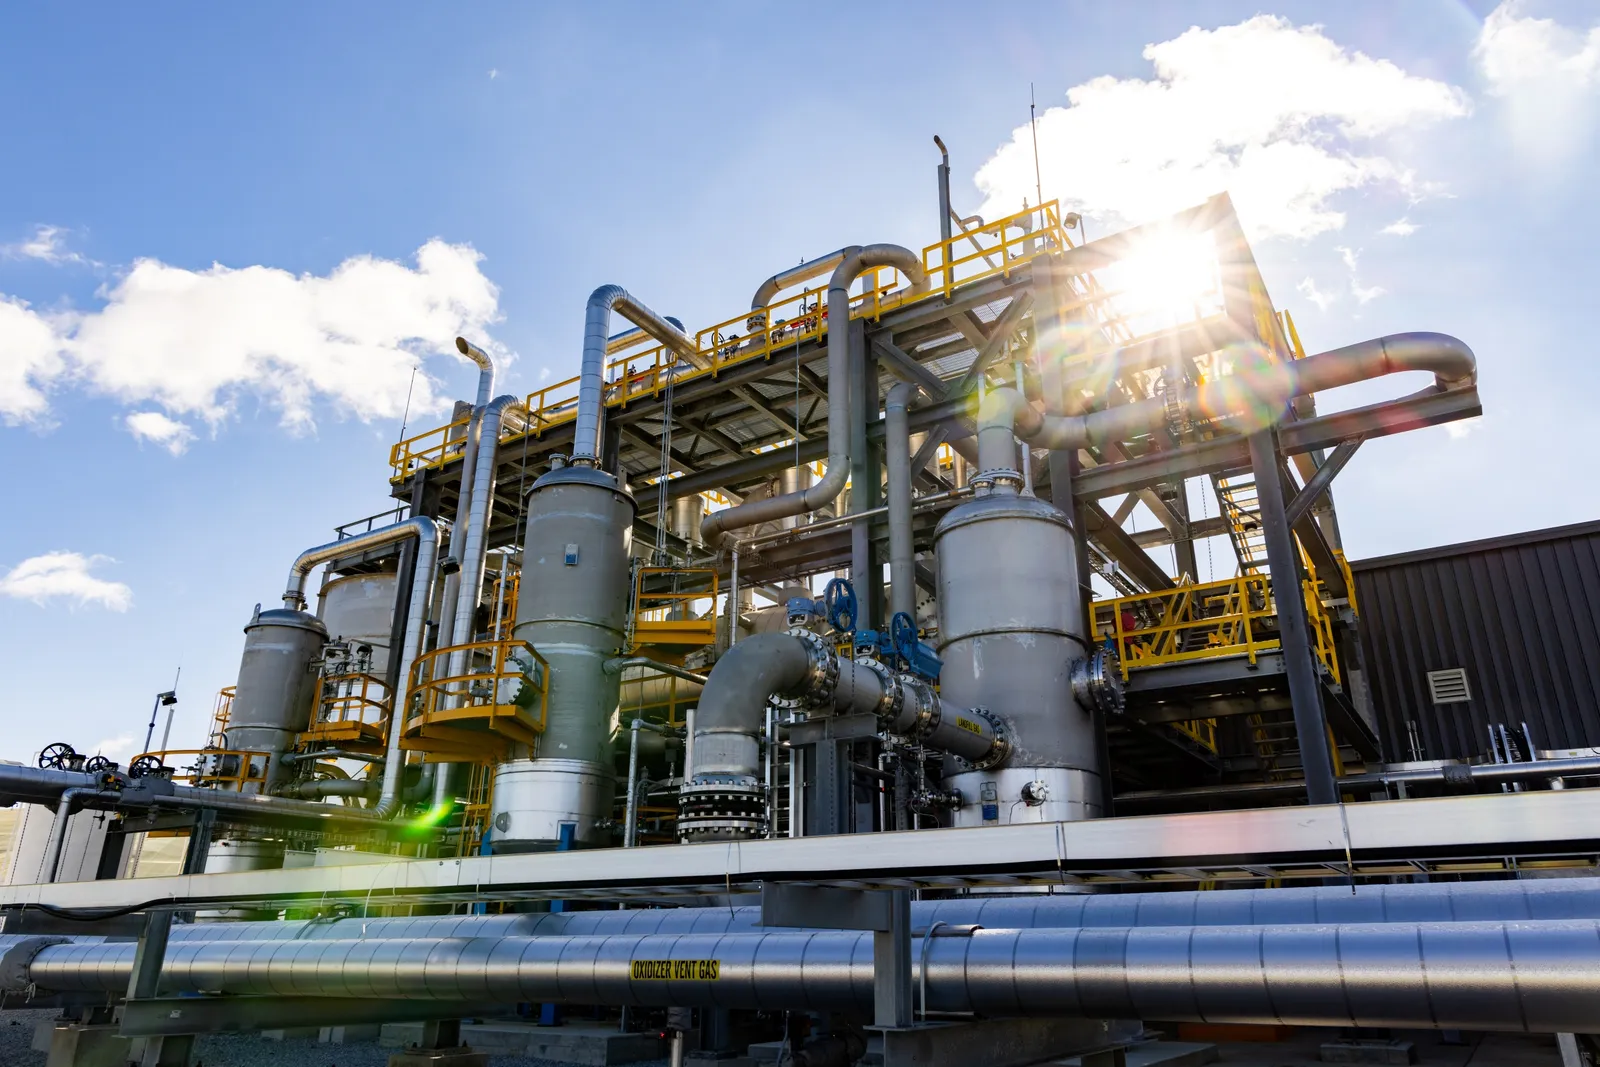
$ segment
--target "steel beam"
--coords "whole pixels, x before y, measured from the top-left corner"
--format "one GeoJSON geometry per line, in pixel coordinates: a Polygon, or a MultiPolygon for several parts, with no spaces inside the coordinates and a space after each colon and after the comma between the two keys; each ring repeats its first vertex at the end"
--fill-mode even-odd
{"type": "Polygon", "coordinates": [[[1297,525],[1316,503],[1319,497],[1328,489],[1332,481],[1356,453],[1364,438],[1357,436],[1339,444],[1323,461],[1312,476],[1286,508],[1286,517],[1291,526],[1297,525]]]}
{"type": "Polygon", "coordinates": [[[1337,800],[1320,685],[1312,655],[1299,561],[1291,529],[1286,519],[1280,464],[1271,428],[1250,435],[1249,445],[1277,611],[1281,644],[1294,714],[1298,747],[1309,804],[1334,804],[1337,800]]]}

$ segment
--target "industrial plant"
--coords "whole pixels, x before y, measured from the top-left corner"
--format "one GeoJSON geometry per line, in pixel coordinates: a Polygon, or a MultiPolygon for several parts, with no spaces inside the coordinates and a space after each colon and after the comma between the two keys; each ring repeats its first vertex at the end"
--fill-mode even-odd
{"type": "Polygon", "coordinates": [[[285,582],[238,606],[242,655],[200,750],[175,751],[156,739],[126,765],[90,754],[68,720],[34,766],[0,765],[0,803],[20,813],[0,892],[0,1009],[56,1011],[35,1039],[53,1067],[189,1065],[206,1034],[283,1031],[351,1041],[393,1034],[392,1066],[477,1067],[498,1049],[598,1065],[635,1059],[901,1067],[1129,1062],[1154,1037],[1322,1027],[1330,1060],[1410,1063],[1406,1032],[1546,1034],[1552,1062],[1581,1065],[1600,1022],[1600,826],[1596,616],[1600,523],[1359,561],[1341,543],[1336,477],[1367,441],[1481,415],[1472,339],[1411,331],[1321,352],[1272,301],[1232,204],[1223,194],[1166,219],[1094,239],[1053,200],[987,219],[951,209],[948,158],[937,167],[937,228],[920,250],[869,239],[761,278],[717,280],[741,298],[720,322],[695,327],[615,283],[588,297],[579,375],[524,396],[500,393],[483,337],[456,341],[479,377],[449,420],[371,457],[395,507],[327,531],[281,526],[285,582]],[[1320,393],[1381,378],[1392,400],[1319,411],[1320,393]],[[149,858],[165,847],[176,869],[152,875],[149,858]]]}

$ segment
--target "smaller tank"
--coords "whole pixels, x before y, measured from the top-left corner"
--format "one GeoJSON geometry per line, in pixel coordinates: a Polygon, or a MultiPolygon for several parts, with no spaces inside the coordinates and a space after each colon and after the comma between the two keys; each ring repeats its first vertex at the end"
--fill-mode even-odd
{"type": "Polygon", "coordinates": [[[370,647],[372,651],[370,674],[380,678],[384,677],[390,660],[389,649],[396,597],[397,579],[394,573],[352,574],[332,581],[323,588],[318,613],[330,637],[370,647]]]}
{"type": "MultiPolygon", "coordinates": [[[[309,727],[318,685],[317,665],[329,635],[322,622],[308,612],[284,609],[258,610],[245,629],[246,639],[226,733],[228,749],[275,755],[292,749],[296,734],[309,727]]],[[[269,779],[275,780],[281,767],[276,759],[269,760],[269,779]]],[[[246,791],[256,791],[259,786],[250,786],[246,791]]]]}

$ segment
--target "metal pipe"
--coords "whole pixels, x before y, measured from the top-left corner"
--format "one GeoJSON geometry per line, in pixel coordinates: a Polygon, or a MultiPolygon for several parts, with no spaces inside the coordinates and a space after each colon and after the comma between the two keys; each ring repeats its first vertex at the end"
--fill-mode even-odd
{"type": "Polygon", "coordinates": [[[631,722],[627,789],[626,796],[623,848],[632,848],[636,843],[637,810],[638,796],[639,733],[643,720],[636,718],[631,722]]]}
{"type": "Polygon", "coordinates": [[[42,866],[43,882],[52,884],[56,879],[73,809],[79,799],[86,796],[102,796],[102,790],[97,786],[68,788],[60,794],[42,866]]]}
{"type": "MultiPolygon", "coordinates": [[[[507,410],[520,405],[518,397],[502,394],[483,408],[480,420],[480,439],[477,451],[470,502],[462,545],[456,557],[460,566],[458,592],[453,614],[454,621],[447,643],[454,646],[466,645],[473,640],[476,610],[482,589],[491,503],[493,499],[498,442],[502,420],[507,410]]],[[[451,677],[464,675],[468,666],[469,653],[463,648],[450,654],[448,670],[451,677]]],[[[452,542],[463,535],[463,530],[459,528],[452,533],[452,542]]]]}
{"type": "Polygon", "coordinates": [[[366,779],[329,778],[295,782],[282,787],[277,795],[309,800],[331,797],[364,797],[370,793],[373,783],[366,779]]]}
{"type": "Polygon", "coordinates": [[[779,292],[833,270],[852,249],[848,246],[821,257],[807,261],[777,273],[760,284],[751,300],[751,312],[748,322],[748,329],[755,330],[762,329],[767,325],[766,312],[773,299],[779,292]]]}
{"type": "MultiPolygon", "coordinates": [[[[630,347],[649,335],[647,331],[640,327],[634,326],[628,329],[612,335],[607,339],[607,354],[612,355],[630,347]]],[[[686,329],[682,321],[675,316],[667,315],[661,318],[680,332],[686,333],[686,329]]]]}
{"type": "MultiPolygon", "coordinates": [[[[1386,336],[1287,363],[1263,363],[1211,381],[1182,395],[1180,405],[1188,417],[1201,421],[1223,418],[1247,410],[1281,411],[1291,398],[1403,371],[1422,370],[1435,374],[1435,387],[1441,391],[1468,386],[1476,380],[1476,363],[1470,348],[1456,338],[1436,333],[1406,333],[1386,336]]],[[[1011,434],[1051,449],[1070,449],[1121,440],[1164,426],[1170,413],[1165,398],[1158,397],[1080,415],[1043,415],[1012,388],[992,390],[981,402],[978,424],[980,465],[985,454],[997,463],[1002,451],[1001,434],[1011,434]]]]}
{"type": "Polygon", "coordinates": [[[419,524],[425,523],[432,529],[432,519],[417,517],[379,528],[368,532],[310,548],[300,554],[291,567],[283,597],[284,607],[291,610],[304,610],[306,606],[305,587],[309,574],[318,565],[403,541],[418,535],[419,524]]]}
{"type": "Polygon", "coordinates": [[[487,405],[492,394],[495,374],[493,360],[484,350],[463,338],[458,336],[454,342],[459,353],[476,364],[480,371],[475,407],[480,409],[487,405]]]}
{"type": "Polygon", "coordinates": [[[696,366],[705,366],[705,361],[692,339],[634,298],[620,286],[604,285],[594,290],[588,301],[572,459],[575,464],[597,467],[603,447],[605,369],[611,312],[617,312],[696,366]]]}
{"type": "Polygon", "coordinates": [[[849,397],[851,350],[849,340],[850,288],[863,272],[877,266],[893,266],[910,277],[912,292],[925,292],[929,282],[917,255],[900,246],[884,244],[846,248],[830,279],[827,300],[828,329],[827,340],[829,449],[826,472],[820,481],[806,489],[728,508],[708,515],[702,523],[702,536],[708,545],[717,545],[726,532],[814,511],[833,502],[845,486],[850,466],[851,407],[849,397]]]}
{"type": "MultiPolygon", "coordinates": [[[[1378,793],[1394,783],[1446,783],[1464,788],[1475,782],[1490,784],[1542,779],[1600,775],[1600,757],[1577,757],[1510,764],[1482,764],[1451,763],[1437,768],[1411,768],[1365,772],[1336,779],[1337,792],[1378,793]]],[[[1132,802],[1288,795],[1296,794],[1305,787],[1301,781],[1189,787],[1167,790],[1135,791],[1116,795],[1117,803],[1132,802]]]]}
{"type": "Polygon", "coordinates": [[[417,543],[414,574],[397,689],[391,696],[389,732],[386,740],[384,770],[378,802],[372,810],[377,818],[389,818],[402,808],[401,783],[405,760],[402,743],[407,715],[409,690],[413,669],[423,650],[438,544],[437,526],[429,519],[421,516],[408,520],[416,529],[417,543]]]}
{"type": "MultiPolygon", "coordinates": [[[[979,925],[992,929],[1246,926],[1375,923],[1600,920],[1600,877],[1316,886],[1178,891],[1051,894],[1031,893],[912,902],[913,931],[943,922],[956,927],[979,925]]],[[[197,940],[291,940],[517,936],[586,936],[760,932],[761,908],[724,906],[548,913],[496,916],[439,916],[205,924],[174,927],[173,937],[197,940]]]]}
{"type": "Polygon", "coordinates": [[[952,211],[950,189],[950,175],[949,154],[939,135],[935,134],[933,140],[941,155],[941,161],[937,169],[937,175],[941,240],[945,246],[942,255],[945,271],[948,275],[948,262],[951,256],[950,241],[953,234],[952,225],[952,211]]]}
{"type": "Polygon", "coordinates": [[[707,675],[694,672],[680,666],[655,660],[645,656],[626,656],[608,660],[604,665],[604,670],[613,674],[619,674],[626,669],[638,667],[650,669],[679,679],[704,685],[708,679],[707,675]]]}
{"type": "MultiPolygon", "coordinates": [[[[1600,974],[1600,921],[1415,923],[1187,928],[976,930],[968,937],[930,937],[926,962],[914,966],[914,981],[926,981],[929,1010],[1006,1017],[1045,1016],[1552,1033],[1590,1029],[1600,974]]],[[[871,1010],[874,982],[871,932],[786,932],[637,936],[230,943],[177,941],[169,945],[160,978],[165,989],[248,995],[302,995],[421,1000],[445,999],[758,1009],[780,1004],[791,1010],[871,1010]],[[718,960],[717,980],[648,981],[635,976],[639,961],[718,960]]],[[[137,946],[119,943],[30,946],[9,980],[13,989],[114,992],[126,989],[137,946]]]]}
{"type": "Polygon", "coordinates": [[[286,754],[278,759],[280,763],[294,763],[328,759],[347,759],[366,762],[372,764],[380,764],[386,761],[384,756],[336,748],[328,748],[307,752],[286,754]]]}
{"type": "Polygon", "coordinates": [[[712,669],[698,702],[691,763],[686,764],[685,779],[711,774],[754,779],[757,772],[761,710],[770,696],[781,696],[802,690],[810,679],[812,667],[811,647],[797,637],[781,633],[757,634],[729,648],[712,669]]]}
{"type": "Polygon", "coordinates": [[[912,477],[908,406],[918,388],[914,383],[899,382],[888,391],[885,404],[885,437],[890,574],[891,616],[904,613],[916,621],[915,559],[912,531],[912,477]]]}

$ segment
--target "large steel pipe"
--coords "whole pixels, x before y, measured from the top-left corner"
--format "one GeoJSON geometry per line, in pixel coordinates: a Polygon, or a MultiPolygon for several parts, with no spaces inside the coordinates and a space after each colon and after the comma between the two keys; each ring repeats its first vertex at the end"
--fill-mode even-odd
{"type": "Polygon", "coordinates": [[[739,505],[708,515],[702,524],[702,537],[708,545],[717,545],[723,533],[814,511],[834,501],[844,487],[849,474],[852,415],[849,392],[851,354],[849,341],[850,287],[863,272],[877,266],[893,266],[911,278],[912,292],[924,292],[929,286],[918,255],[890,243],[845,248],[828,284],[827,306],[828,429],[829,447],[826,472],[822,480],[805,489],[739,505]]]}
{"type": "MultiPolygon", "coordinates": [[[[1567,922],[981,930],[968,937],[934,937],[913,956],[929,1010],[1009,1017],[1052,1015],[1300,1025],[1469,1029],[1481,1031],[1581,1032],[1591,1027],[1600,984],[1600,921],[1567,922]]],[[[870,1010],[873,1000],[872,933],[780,933],[763,934],[216,943],[179,941],[169,946],[161,983],[168,992],[212,991],[236,994],[809,1010],[870,1010]]],[[[46,946],[13,970],[18,986],[61,991],[116,992],[126,988],[136,947],[129,943],[46,946]]]]}
{"type": "MultiPolygon", "coordinates": [[[[1057,895],[1032,894],[912,902],[912,929],[925,930],[940,921],[952,926],[980,925],[991,929],[1240,926],[1269,925],[1600,920],[1600,878],[1588,877],[1453,883],[1298,887],[1269,889],[1057,895]]],[[[173,940],[322,940],[563,935],[572,936],[758,932],[760,928],[760,907],[705,907],[586,911],[493,916],[446,916],[174,925],[173,940]]]]}
{"type": "MultiPolygon", "coordinates": [[[[1404,371],[1426,371],[1435,374],[1435,387],[1440,391],[1472,385],[1476,376],[1476,360],[1469,347],[1455,337],[1434,333],[1407,333],[1386,336],[1287,363],[1262,363],[1235,368],[1235,373],[1214,379],[1176,398],[1186,417],[1201,422],[1246,412],[1278,414],[1291,398],[1404,371]]],[[[1008,439],[1013,434],[1038,445],[1054,449],[1077,448],[1126,439],[1164,427],[1172,413],[1165,398],[1159,397],[1079,415],[1044,415],[1013,389],[997,389],[985,396],[980,406],[978,429],[980,454],[987,439],[991,456],[1010,446],[1008,439]]]]}

